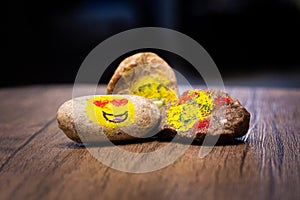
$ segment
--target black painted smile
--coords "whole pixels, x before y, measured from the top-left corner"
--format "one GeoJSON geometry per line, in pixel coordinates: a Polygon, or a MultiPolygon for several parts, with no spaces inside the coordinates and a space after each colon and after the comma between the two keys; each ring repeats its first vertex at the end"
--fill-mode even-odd
{"type": "Polygon", "coordinates": [[[103,117],[108,121],[114,123],[120,123],[125,121],[128,117],[128,111],[126,111],[122,114],[115,115],[113,114],[107,113],[104,111],[102,111],[103,117]]]}

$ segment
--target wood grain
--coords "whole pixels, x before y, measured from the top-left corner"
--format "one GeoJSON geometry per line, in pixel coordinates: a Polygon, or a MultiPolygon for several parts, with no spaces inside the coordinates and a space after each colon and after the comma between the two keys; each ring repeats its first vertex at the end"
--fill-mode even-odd
{"type": "MultiPolygon", "coordinates": [[[[47,86],[36,86],[0,89],[0,131],[0,199],[165,199],[300,199],[300,159],[300,89],[252,88],[228,88],[227,92],[238,99],[251,113],[251,128],[248,135],[244,138],[245,142],[228,145],[219,145],[214,147],[212,152],[202,159],[198,157],[200,146],[196,144],[191,145],[181,158],[172,164],[160,170],[142,174],[133,174],[117,171],[102,164],[90,155],[85,147],[77,145],[71,141],[58,129],[55,115],[59,105],[72,97],[72,87],[67,85],[47,86]]],[[[135,152],[146,152],[158,149],[167,144],[167,141],[148,141],[119,145],[127,150],[135,152]]],[[[98,92],[103,93],[105,89],[102,85],[98,92]]]]}

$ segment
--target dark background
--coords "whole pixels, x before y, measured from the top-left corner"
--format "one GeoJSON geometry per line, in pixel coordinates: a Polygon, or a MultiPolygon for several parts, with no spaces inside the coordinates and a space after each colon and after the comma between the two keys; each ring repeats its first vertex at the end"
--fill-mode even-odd
{"type": "MultiPolygon", "coordinates": [[[[131,0],[119,1],[73,0],[61,1],[57,0],[33,1],[14,0],[8,2],[6,12],[6,23],[1,27],[4,34],[4,57],[1,75],[1,87],[33,84],[56,83],[73,83],[78,69],[89,52],[102,41],[122,31],[138,27],[153,26],[169,28],[179,31],[191,37],[200,43],[208,52],[217,65],[224,79],[226,84],[266,86],[300,87],[300,74],[299,70],[300,62],[299,48],[300,44],[300,0],[187,0],[183,1],[175,0],[151,0],[135,1],[131,0]]],[[[198,77],[194,75],[193,67],[183,60],[167,52],[158,51],[154,50],[169,62],[171,66],[189,76],[196,82],[198,77]]],[[[101,80],[105,84],[125,54],[111,65],[101,80]]]]}

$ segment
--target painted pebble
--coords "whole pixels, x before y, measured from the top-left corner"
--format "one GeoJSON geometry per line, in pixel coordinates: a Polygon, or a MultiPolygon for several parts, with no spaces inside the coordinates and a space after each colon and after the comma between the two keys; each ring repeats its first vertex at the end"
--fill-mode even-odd
{"type": "Polygon", "coordinates": [[[58,109],[57,116],[58,125],[69,138],[77,142],[96,142],[103,141],[106,137],[111,140],[121,140],[132,139],[138,137],[146,137],[151,132],[157,133],[159,122],[160,124],[160,112],[157,106],[148,99],[142,97],[130,95],[101,95],[97,96],[86,96],[80,97],[67,101],[58,109]]]}
{"type": "Polygon", "coordinates": [[[213,136],[220,136],[220,140],[231,140],[234,138],[240,137],[246,134],[249,127],[250,115],[248,111],[242,106],[238,100],[221,91],[209,89],[207,90],[200,90],[195,89],[184,92],[178,100],[172,101],[169,102],[166,109],[163,114],[161,126],[161,130],[170,130],[170,133],[175,132],[178,136],[202,141],[206,135],[213,136]]]}
{"type": "Polygon", "coordinates": [[[107,94],[128,94],[142,96],[150,99],[157,105],[161,108],[167,101],[176,99],[178,95],[178,90],[176,77],[174,72],[172,68],[160,57],[154,53],[148,52],[138,53],[131,56],[122,61],[119,65],[107,86],[107,94]]]}

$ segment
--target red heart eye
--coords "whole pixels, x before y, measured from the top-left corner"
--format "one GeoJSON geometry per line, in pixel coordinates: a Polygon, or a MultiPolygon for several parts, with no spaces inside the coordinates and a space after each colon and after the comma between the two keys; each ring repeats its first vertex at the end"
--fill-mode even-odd
{"type": "Polygon", "coordinates": [[[93,103],[95,105],[102,108],[106,106],[109,102],[108,100],[100,101],[102,100],[94,100],[93,103]]]}
{"type": "Polygon", "coordinates": [[[128,102],[128,100],[126,99],[122,99],[118,100],[114,99],[110,101],[112,102],[111,103],[116,106],[122,106],[127,104],[128,102]]]}

